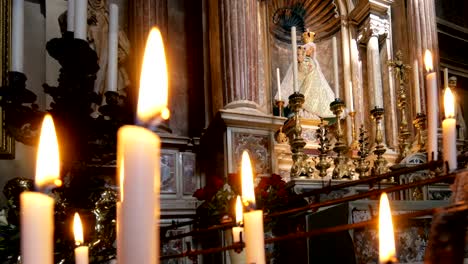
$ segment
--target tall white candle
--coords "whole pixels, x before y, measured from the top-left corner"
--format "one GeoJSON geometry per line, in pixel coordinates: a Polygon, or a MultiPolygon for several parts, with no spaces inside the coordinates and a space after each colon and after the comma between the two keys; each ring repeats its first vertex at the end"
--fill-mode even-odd
{"type": "Polygon", "coordinates": [[[245,245],[246,251],[246,263],[264,264],[266,262],[265,255],[264,238],[263,215],[263,210],[255,210],[255,196],[253,184],[253,175],[251,163],[248,153],[245,150],[242,155],[242,197],[244,204],[248,204],[247,210],[244,214],[245,245]]]}
{"type": "Polygon", "coordinates": [[[421,113],[421,99],[420,92],[419,73],[419,68],[418,61],[416,58],[413,63],[413,68],[414,88],[414,93],[415,99],[414,97],[415,107],[416,113],[421,113]]]}
{"type": "Polygon", "coordinates": [[[75,264],[88,264],[89,262],[89,258],[88,247],[83,245],[84,242],[83,229],[82,223],[78,213],[75,213],[74,218],[73,227],[75,239],[75,243],[77,246],[75,249],[75,264]]]}
{"type": "Polygon", "coordinates": [[[88,0],[75,0],[75,13],[74,18],[75,16],[74,31],[74,37],[77,39],[87,40],[87,10],[88,0]]]}
{"type": "Polygon", "coordinates": [[[294,26],[292,27],[291,28],[291,38],[292,44],[293,64],[293,88],[294,92],[299,92],[298,81],[298,68],[297,49],[296,29],[296,27],[294,26]]]}
{"type": "Polygon", "coordinates": [[[67,31],[72,32],[74,31],[75,15],[75,0],[67,0],[67,31]]]}
{"type": "Polygon", "coordinates": [[[456,123],[454,107],[454,97],[451,89],[447,87],[445,90],[444,97],[445,118],[442,123],[443,135],[443,155],[444,161],[448,162],[449,171],[454,171],[457,167],[457,161],[456,138],[456,123]]]}
{"type": "MultiPolygon", "coordinates": [[[[53,264],[54,212],[54,199],[43,193],[26,191],[20,194],[21,248],[22,264],[53,264]]],[[[42,124],[37,157],[36,168],[35,183],[36,189],[42,189],[52,186],[61,186],[61,181],[59,180],[60,170],[58,143],[52,118],[50,115],[46,115],[42,124]]]]}
{"type": "Polygon", "coordinates": [[[281,88],[280,73],[280,69],[278,68],[276,68],[276,76],[277,82],[278,96],[278,100],[281,101],[281,88]]]}
{"type": "Polygon", "coordinates": [[[426,79],[427,108],[428,132],[427,144],[427,148],[428,160],[438,160],[438,144],[437,140],[438,118],[438,101],[437,78],[436,73],[431,71],[433,68],[432,55],[430,51],[426,50],[424,59],[427,72],[426,79]]]}
{"type": "Polygon", "coordinates": [[[11,67],[11,71],[19,72],[23,72],[24,68],[23,69],[24,59],[24,0],[13,0],[12,5],[12,34],[11,38],[12,42],[11,44],[12,50],[11,67]]]}
{"type": "Polygon", "coordinates": [[[110,91],[117,92],[117,77],[118,69],[117,71],[118,63],[118,57],[119,35],[119,7],[115,4],[110,4],[109,7],[109,54],[107,57],[108,61],[107,68],[107,90],[110,91]]]}
{"type": "Polygon", "coordinates": [[[444,82],[443,86],[444,85],[443,87],[444,89],[448,87],[449,83],[448,74],[448,68],[444,68],[444,82]]]}
{"type": "Polygon", "coordinates": [[[334,80],[334,86],[335,98],[339,98],[339,83],[338,64],[338,54],[337,41],[336,36],[333,36],[332,41],[333,59],[334,80]]]}
{"type": "MultiPolygon", "coordinates": [[[[119,240],[117,243],[121,248],[118,262],[123,264],[136,263],[159,263],[159,236],[158,221],[160,213],[159,199],[160,179],[160,138],[150,130],[142,127],[126,125],[120,128],[118,132],[118,156],[119,166],[118,170],[121,180],[120,215],[118,221],[119,240]]],[[[159,30],[152,28],[146,46],[140,81],[137,115],[141,122],[146,123],[160,115],[167,105],[167,69],[162,38],[159,30]]]]}
{"type": "Polygon", "coordinates": [[[349,91],[349,100],[350,104],[349,108],[351,112],[354,112],[354,106],[353,91],[352,83],[350,81],[350,87],[351,89],[349,91]]]}

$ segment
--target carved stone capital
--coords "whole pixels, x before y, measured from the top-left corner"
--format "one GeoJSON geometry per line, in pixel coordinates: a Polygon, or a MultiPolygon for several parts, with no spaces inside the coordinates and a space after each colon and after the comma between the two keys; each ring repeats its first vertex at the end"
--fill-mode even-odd
{"type": "Polygon", "coordinates": [[[372,36],[377,37],[382,41],[389,33],[390,26],[389,19],[389,14],[391,6],[393,2],[392,0],[364,0],[359,3],[349,14],[350,23],[356,25],[358,29],[358,39],[361,44],[365,44],[372,36]]]}
{"type": "Polygon", "coordinates": [[[389,33],[390,27],[390,23],[388,18],[384,18],[373,14],[369,14],[369,15],[365,22],[361,24],[358,30],[358,42],[362,44],[366,44],[371,37],[377,37],[381,41],[386,38],[389,33]]]}

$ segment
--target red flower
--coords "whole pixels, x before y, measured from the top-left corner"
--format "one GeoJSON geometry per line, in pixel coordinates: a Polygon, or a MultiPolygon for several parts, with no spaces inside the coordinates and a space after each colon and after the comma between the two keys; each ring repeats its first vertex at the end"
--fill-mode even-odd
{"type": "Polygon", "coordinates": [[[193,197],[194,197],[201,201],[205,200],[206,199],[205,195],[206,196],[204,188],[199,188],[201,189],[198,189],[194,192],[193,197]]]}

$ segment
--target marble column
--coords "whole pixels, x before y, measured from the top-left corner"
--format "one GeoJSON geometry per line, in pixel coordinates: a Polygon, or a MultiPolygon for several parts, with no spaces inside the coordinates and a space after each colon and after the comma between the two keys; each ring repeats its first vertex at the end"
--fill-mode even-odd
{"type": "MultiPolygon", "coordinates": [[[[344,85],[344,96],[340,96],[345,102],[348,110],[351,104],[351,99],[350,94],[353,88],[351,78],[351,59],[350,52],[349,25],[347,16],[342,16],[341,21],[341,32],[342,54],[343,71],[344,85]]],[[[347,129],[346,134],[347,141],[348,143],[352,142],[352,133],[351,129],[347,129]]],[[[347,127],[351,128],[351,119],[347,117],[346,123],[347,121],[347,127]]]]}
{"type": "MultiPolygon", "coordinates": [[[[418,72],[419,86],[421,97],[422,112],[426,112],[426,103],[425,80],[424,75],[425,73],[423,59],[424,53],[426,49],[431,50],[434,58],[434,71],[439,73],[439,57],[436,20],[434,1],[418,0],[407,0],[407,11],[409,34],[411,39],[409,47],[410,47],[411,61],[418,61],[418,72]]],[[[412,76],[413,82],[416,76],[412,76]]]]}
{"type": "Polygon", "coordinates": [[[221,68],[224,109],[253,109],[259,111],[258,57],[259,58],[258,44],[259,39],[257,16],[258,18],[258,5],[256,0],[221,0],[219,3],[220,41],[221,68]]]}

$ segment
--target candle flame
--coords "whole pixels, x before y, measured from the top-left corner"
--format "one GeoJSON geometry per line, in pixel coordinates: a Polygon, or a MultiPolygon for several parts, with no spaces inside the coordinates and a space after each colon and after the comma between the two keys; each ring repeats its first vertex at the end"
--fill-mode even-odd
{"type": "Polygon", "coordinates": [[[83,228],[82,223],[80,217],[78,213],[75,213],[74,215],[73,228],[75,240],[75,245],[79,246],[83,244],[84,240],[83,235],[83,228]]]}
{"type": "Polygon", "coordinates": [[[391,212],[388,197],[386,193],[382,193],[380,201],[379,212],[379,262],[383,263],[391,262],[396,263],[396,255],[393,226],[391,212]]]}
{"type": "Polygon", "coordinates": [[[149,34],[144,55],[140,79],[140,87],[138,100],[137,113],[138,118],[143,122],[148,122],[150,121],[159,115],[163,118],[168,118],[167,112],[168,90],[168,78],[166,60],[163,41],[160,31],[156,28],[152,28],[149,34]],[[162,115],[165,111],[166,113],[162,115]]]}
{"type": "Polygon", "coordinates": [[[433,62],[432,53],[428,50],[426,50],[425,53],[424,57],[424,61],[426,69],[427,72],[431,72],[433,68],[433,62]]]}
{"type": "Polygon", "coordinates": [[[455,116],[454,103],[454,96],[450,88],[448,86],[445,90],[444,95],[444,101],[445,117],[448,118],[452,118],[455,116]]]}
{"type": "Polygon", "coordinates": [[[253,181],[253,174],[251,162],[249,155],[247,151],[242,152],[242,166],[241,170],[242,180],[242,198],[244,203],[248,205],[249,203],[254,205],[255,203],[255,197],[253,181]]]}
{"type": "Polygon", "coordinates": [[[237,225],[241,225],[243,220],[243,208],[240,197],[238,194],[236,201],[236,223],[237,225]]]}
{"type": "Polygon", "coordinates": [[[61,186],[60,173],[60,163],[58,142],[54,124],[52,117],[48,114],[46,114],[42,124],[37,155],[36,165],[36,169],[35,182],[37,188],[45,187],[52,184],[56,186],[61,186]]]}

